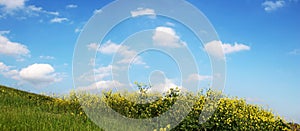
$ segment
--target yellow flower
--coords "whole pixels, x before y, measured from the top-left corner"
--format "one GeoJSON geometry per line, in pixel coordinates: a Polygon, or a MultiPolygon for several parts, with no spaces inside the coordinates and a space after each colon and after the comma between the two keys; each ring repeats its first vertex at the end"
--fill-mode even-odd
{"type": "Polygon", "coordinates": [[[170,124],[168,124],[167,127],[168,128],[170,129],[170,127],[171,129],[170,124]]]}

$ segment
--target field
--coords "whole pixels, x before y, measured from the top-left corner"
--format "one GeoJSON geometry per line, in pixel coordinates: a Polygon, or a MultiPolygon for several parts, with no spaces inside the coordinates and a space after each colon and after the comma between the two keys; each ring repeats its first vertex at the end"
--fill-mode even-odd
{"type": "MultiPolygon", "coordinates": [[[[8,87],[0,86],[0,129],[5,131],[6,130],[102,130],[88,118],[82,110],[75,97],[71,95],[63,98],[54,98],[46,96],[34,94],[14,89],[8,87]]],[[[295,130],[299,129],[299,125],[295,124],[288,124],[281,118],[274,115],[269,111],[254,105],[246,104],[244,100],[234,98],[225,98],[220,101],[218,109],[211,119],[205,125],[197,125],[197,116],[201,110],[201,103],[196,104],[193,110],[186,119],[175,128],[172,130],[250,130],[260,130],[264,129],[277,130],[295,130]]],[[[120,113],[128,117],[139,118],[147,118],[152,117],[168,109],[168,108],[175,98],[173,91],[173,96],[169,96],[160,99],[153,104],[143,106],[125,101],[121,96],[114,94],[109,94],[106,100],[111,107],[120,113]],[[142,108],[146,111],[137,112],[137,110],[142,108]],[[118,104],[124,105],[119,107],[118,104]],[[134,108],[128,108],[129,106],[134,108]]],[[[206,100],[202,96],[199,101],[206,100]]],[[[168,130],[168,127],[163,129],[168,130]]],[[[163,128],[157,129],[162,130],[163,128]]]]}

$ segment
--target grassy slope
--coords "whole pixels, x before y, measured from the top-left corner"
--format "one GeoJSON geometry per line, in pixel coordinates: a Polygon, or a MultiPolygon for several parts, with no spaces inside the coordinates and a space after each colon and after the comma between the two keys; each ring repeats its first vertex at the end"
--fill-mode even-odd
{"type": "Polygon", "coordinates": [[[0,129],[3,130],[101,130],[93,123],[83,114],[77,111],[79,109],[71,109],[72,105],[64,104],[59,104],[58,100],[50,97],[39,95],[29,93],[6,87],[0,85],[0,129]]]}
{"type": "MultiPolygon", "coordinates": [[[[68,130],[102,130],[93,123],[87,117],[82,111],[79,105],[74,105],[72,101],[68,101],[30,93],[6,87],[0,85],[0,129],[5,131],[6,130],[68,130]]],[[[299,125],[291,125],[294,127],[298,129],[299,131],[299,125]]]]}

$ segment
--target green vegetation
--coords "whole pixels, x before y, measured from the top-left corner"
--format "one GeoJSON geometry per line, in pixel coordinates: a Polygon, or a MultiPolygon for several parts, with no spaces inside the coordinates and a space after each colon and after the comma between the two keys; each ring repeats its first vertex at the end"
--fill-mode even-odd
{"type": "Polygon", "coordinates": [[[40,95],[33,94],[2,86],[0,86],[0,130],[28,130],[32,131],[39,130],[39,131],[46,130],[60,131],[61,130],[100,130],[97,125],[90,121],[81,110],[79,105],[71,100],[66,100],[58,99],[40,95]]]}
{"type": "MultiPolygon", "coordinates": [[[[98,100],[104,101],[117,112],[128,117],[135,118],[148,118],[157,116],[162,113],[167,111],[174,103],[177,100],[183,99],[186,100],[194,100],[196,103],[189,114],[177,127],[171,130],[295,130],[299,130],[299,125],[290,123],[288,124],[281,118],[273,115],[270,111],[264,109],[258,106],[248,104],[242,99],[224,97],[220,101],[216,111],[212,117],[205,123],[201,125],[198,124],[199,115],[203,109],[204,102],[208,99],[203,94],[194,95],[188,94],[180,95],[178,90],[174,89],[163,96],[159,95],[150,95],[156,99],[153,103],[141,104],[135,103],[127,100],[122,96],[116,93],[107,92],[103,98],[91,97],[91,95],[86,95],[94,103],[98,100]]],[[[0,129],[3,130],[101,130],[86,115],[82,110],[77,98],[72,93],[68,97],[60,98],[55,98],[29,93],[6,87],[0,85],[0,129]]],[[[129,93],[126,98],[144,97],[150,94],[135,94],[129,93]]],[[[168,129],[169,125],[164,128],[161,128],[156,125],[152,125],[159,130],[168,129]]],[[[83,103],[83,106],[89,106],[94,104],[89,103],[83,103]]],[[[218,96],[221,94],[215,93],[214,95],[218,96]]]]}

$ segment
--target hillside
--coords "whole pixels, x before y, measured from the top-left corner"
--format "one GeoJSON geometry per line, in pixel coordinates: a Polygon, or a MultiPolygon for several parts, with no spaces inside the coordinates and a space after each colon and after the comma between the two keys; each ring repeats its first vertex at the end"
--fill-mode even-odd
{"type": "Polygon", "coordinates": [[[84,114],[80,113],[80,108],[70,102],[64,102],[60,100],[45,96],[30,93],[6,87],[0,85],[0,129],[3,130],[100,130],[97,126],[88,119],[84,114]]]}
{"type": "MultiPolygon", "coordinates": [[[[0,129],[5,130],[102,130],[89,120],[80,107],[79,103],[74,100],[76,99],[70,97],[65,99],[53,98],[46,96],[34,94],[18,90],[3,86],[0,86],[0,129]]],[[[286,129],[291,128],[285,124],[281,118],[276,117],[269,112],[252,105],[247,105],[241,100],[227,98],[222,100],[213,120],[208,121],[204,128],[197,125],[197,115],[199,108],[193,110],[191,113],[175,130],[197,129],[198,130],[208,129],[212,130],[225,129],[243,130],[244,125],[235,123],[239,120],[245,120],[246,124],[254,124],[254,126],[250,125],[251,129],[261,129],[255,126],[255,122],[250,122],[253,120],[258,120],[263,119],[258,124],[262,127],[266,125],[273,129],[286,129]],[[255,108],[255,112],[250,112],[255,118],[248,120],[245,118],[236,117],[241,115],[248,114],[244,111],[251,111],[255,108]],[[240,112],[234,108],[230,107],[241,105],[244,105],[243,112],[240,112]],[[233,121],[228,122],[228,118],[233,121]],[[232,112],[238,113],[236,115],[232,112]]],[[[118,95],[111,94],[108,99],[108,103],[114,105],[116,104],[129,105],[126,101],[119,101],[121,100],[125,100],[118,95]]],[[[117,111],[126,116],[129,112],[130,114],[140,107],[136,105],[131,105],[133,108],[127,112],[123,106],[118,106],[112,107],[117,111]]],[[[166,110],[169,107],[164,107],[159,109],[155,109],[155,111],[166,110]]],[[[143,116],[152,117],[153,114],[143,114],[143,116]]],[[[299,127],[299,125],[291,124],[295,128],[299,127]]],[[[162,98],[164,105],[166,100],[162,98]]],[[[133,117],[139,117],[136,113],[133,117]]],[[[144,110],[148,110],[147,106],[144,110]]],[[[170,101],[166,103],[172,103],[170,101]]]]}

